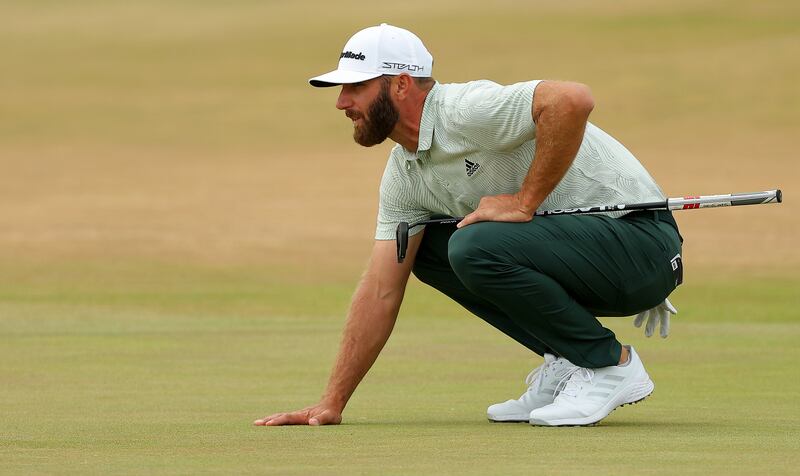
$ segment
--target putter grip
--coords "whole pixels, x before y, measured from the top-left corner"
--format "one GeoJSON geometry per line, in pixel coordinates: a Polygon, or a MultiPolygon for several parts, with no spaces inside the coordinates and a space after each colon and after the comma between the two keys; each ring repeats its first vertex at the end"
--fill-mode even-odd
{"type": "Polygon", "coordinates": [[[406,222],[400,222],[396,230],[397,259],[398,263],[402,263],[405,257],[407,249],[409,232],[409,224],[406,222]]]}

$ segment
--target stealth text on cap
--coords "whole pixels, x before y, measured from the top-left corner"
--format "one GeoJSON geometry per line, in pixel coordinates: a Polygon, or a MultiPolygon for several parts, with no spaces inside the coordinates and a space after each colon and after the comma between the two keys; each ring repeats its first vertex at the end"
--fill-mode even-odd
{"type": "Polygon", "coordinates": [[[423,71],[425,69],[424,66],[415,65],[411,64],[395,63],[391,62],[382,62],[382,68],[386,69],[407,70],[413,72],[423,71]]]}
{"type": "Polygon", "coordinates": [[[341,54],[340,59],[345,58],[364,61],[365,60],[365,56],[360,52],[356,54],[351,51],[346,51],[341,54]]]}

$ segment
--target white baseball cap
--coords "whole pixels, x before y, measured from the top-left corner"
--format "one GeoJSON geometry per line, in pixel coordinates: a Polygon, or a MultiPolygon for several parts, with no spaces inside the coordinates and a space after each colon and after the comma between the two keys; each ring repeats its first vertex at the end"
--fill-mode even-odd
{"type": "Polygon", "coordinates": [[[384,75],[398,75],[404,72],[414,77],[432,77],[433,58],[418,37],[410,31],[383,23],[379,26],[369,27],[354,34],[345,45],[336,70],[310,79],[309,83],[316,87],[327,87],[364,81],[384,75]]]}

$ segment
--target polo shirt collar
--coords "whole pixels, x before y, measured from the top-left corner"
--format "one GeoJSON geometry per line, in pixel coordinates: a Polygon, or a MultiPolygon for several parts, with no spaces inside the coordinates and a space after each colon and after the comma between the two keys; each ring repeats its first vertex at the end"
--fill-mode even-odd
{"type": "MultiPolygon", "coordinates": [[[[420,125],[418,141],[418,147],[417,152],[425,151],[429,150],[432,144],[432,140],[434,131],[435,115],[435,96],[437,96],[440,86],[437,81],[428,94],[424,102],[420,125]]],[[[416,154],[411,154],[410,160],[416,160],[416,154]]]]}

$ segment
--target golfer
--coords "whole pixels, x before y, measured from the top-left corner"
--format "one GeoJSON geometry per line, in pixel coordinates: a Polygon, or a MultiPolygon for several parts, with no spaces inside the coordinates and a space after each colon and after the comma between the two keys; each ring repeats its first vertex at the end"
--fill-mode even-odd
{"type": "Polygon", "coordinates": [[[392,331],[411,272],[545,360],[526,380],[529,388],[520,398],[489,406],[486,414],[491,421],[520,421],[543,426],[594,425],[619,406],[640,401],[652,393],[654,385],[634,348],[621,344],[594,316],[625,316],[639,313],[637,325],[647,316],[647,336],[659,325],[662,336],[667,335],[670,313],[676,312],[666,298],[681,281],[681,236],[669,210],[533,217],[534,211],[663,200],[665,195],[645,169],[623,145],[587,120],[595,104],[587,86],[557,81],[531,81],[504,86],[488,81],[441,85],[432,78],[433,58],[419,38],[410,31],[384,24],[359,31],[346,43],[336,70],[309,80],[316,87],[342,86],[336,105],[353,122],[355,142],[368,148],[390,138],[395,142],[382,177],[375,241],[369,264],[353,298],[340,350],[324,394],[318,404],[291,413],[278,413],[255,421],[256,425],[337,424],[352,393],[376,359],[392,331]],[[399,222],[415,222],[437,216],[466,216],[459,224],[412,228],[405,261],[398,264],[394,233],[399,222]]]}

